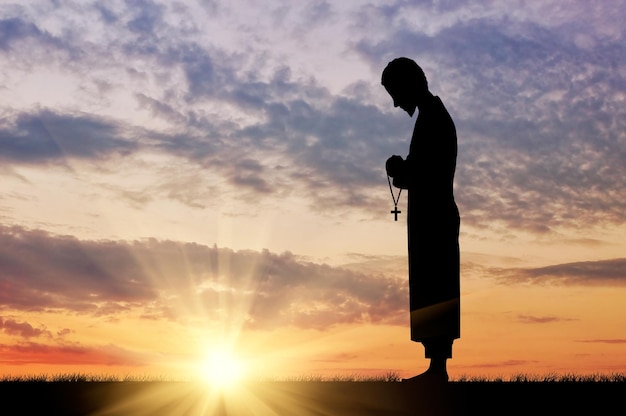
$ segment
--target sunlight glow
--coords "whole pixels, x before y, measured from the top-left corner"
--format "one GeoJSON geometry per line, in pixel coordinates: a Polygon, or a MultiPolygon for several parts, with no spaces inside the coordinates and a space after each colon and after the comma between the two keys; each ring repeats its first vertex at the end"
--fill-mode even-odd
{"type": "Polygon", "coordinates": [[[222,389],[232,387],[243,378],[244,372],[244,367],[242,361],[235,356],[232,352],[227,349],[223,348],[212,351],[207,357],[200,367],[200,375],[201,379],[215,387],[222,389]]]}

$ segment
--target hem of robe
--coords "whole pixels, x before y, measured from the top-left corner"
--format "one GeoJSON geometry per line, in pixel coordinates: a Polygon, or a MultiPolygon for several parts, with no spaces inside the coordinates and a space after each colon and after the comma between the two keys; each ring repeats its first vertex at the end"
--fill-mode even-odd
{"type": "Polygon", "coordinates": [[[420,342],[427,339],[439,337],[447,337],[451,339],[455,339],[460,338],[460,299],[456,298],[411,311],[410,319],[411,325],[411,341],[420,342]]]}

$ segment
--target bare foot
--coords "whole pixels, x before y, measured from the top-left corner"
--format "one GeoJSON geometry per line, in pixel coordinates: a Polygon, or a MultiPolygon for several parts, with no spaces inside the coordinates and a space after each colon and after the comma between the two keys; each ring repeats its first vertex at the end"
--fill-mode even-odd
{"type": "Polygon", "coordinates": [[[426,385],[435,384],[444,384],[448,382],[449,377],[446,371],[438,371],[429,369],[423,373],[413,377],[406,379],[402,379],[402,382],[405,382],[415,384],[422,384],[426,385]]]}

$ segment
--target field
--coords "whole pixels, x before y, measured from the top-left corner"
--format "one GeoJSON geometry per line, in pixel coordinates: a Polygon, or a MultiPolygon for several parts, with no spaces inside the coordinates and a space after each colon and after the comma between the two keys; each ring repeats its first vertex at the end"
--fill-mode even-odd
{"type": "Polygon", "coordinates": [[[70,376],[13,378],[0,379],[0,395],[3,409],[15,409],[9,414],[22,415],[216,415],[303,415],[483,415],[543,415],[618,414],[626,393],[626,375],[617,374],[606,376],[533,376],[521,375],[503,379],[461,378],[440,386],[417,387],[388,377],[384,379],[347,379],[322,380],[311,377],[298,380],[249,382],[231,389],[219,390],[198,382],[129,379],[121,380],[103,377],[70,376]]]}

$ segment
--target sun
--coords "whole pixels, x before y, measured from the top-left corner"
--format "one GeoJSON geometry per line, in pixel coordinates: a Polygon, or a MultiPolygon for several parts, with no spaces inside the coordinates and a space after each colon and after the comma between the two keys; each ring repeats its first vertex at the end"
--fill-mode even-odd
{"type": "Polygon", "coordinates": [[[222,348],[211,351],[206,357],[200,368],[200,375],[201,379],[215,387],[222,389],[232,387],[238,382],[242,380],[244,373],[244,366],[242,361],[226,348],[222,348]]]}

